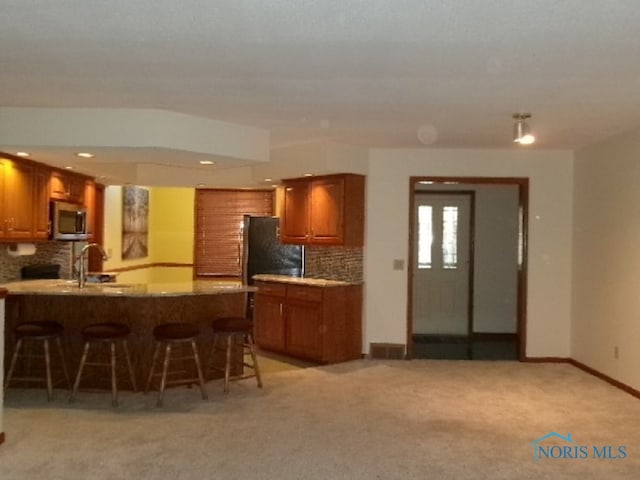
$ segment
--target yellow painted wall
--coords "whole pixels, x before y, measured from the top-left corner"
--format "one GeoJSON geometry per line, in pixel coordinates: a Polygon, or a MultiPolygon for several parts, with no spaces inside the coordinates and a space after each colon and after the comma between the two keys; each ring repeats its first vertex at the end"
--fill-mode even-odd
{"type": "MultiPolygon", "coordinates": [[[[188,188],[143,187],[149,189],[149,220],[148,257],[130,260],[122,260],[122,186],[110,186],[105,189],[105,224],[104,247],[111,258],[104,263],[104,271],[154,263],[193,263],[194,239],[194,208],[195,190],[188,188]]],[[[167,269],[144,268],[131,271],[123,272],[118,275],[118,281],[127,283],[166,282],[191,279],[191,268],[167,269]]]]}

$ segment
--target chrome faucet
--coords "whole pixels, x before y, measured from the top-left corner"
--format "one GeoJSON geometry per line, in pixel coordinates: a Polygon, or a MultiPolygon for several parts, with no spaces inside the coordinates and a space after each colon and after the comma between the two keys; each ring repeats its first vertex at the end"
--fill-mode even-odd
{"type": "Polygon", "coordinates": [[[89,243],[83,247],[79,256],[79,261],[78,286],[80,288],[84,288],[86,280],[85,275],[86,277],[85,270],[86,252],[91,248],[97,248],[101,254],[104,261],[108,260],[108,256],[102,246],[96,243],[89,243]]]}

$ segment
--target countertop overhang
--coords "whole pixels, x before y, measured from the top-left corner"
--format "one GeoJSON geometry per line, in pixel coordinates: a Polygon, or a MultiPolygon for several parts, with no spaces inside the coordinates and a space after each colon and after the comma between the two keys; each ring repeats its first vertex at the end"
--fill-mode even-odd
{"type": "Polygon", "coordinates": [[[79,288],[77,280],[46,279],[48,280],[26,280],[0,284],[0,289],[6,289],[9,295],[56,295],[79,296],[120,296],[133,297],[203,295],[209,295],[254,292],[258,288],[239,284],[241,282],[206,280],[197,280],[190,282],[162,283],[87,283],[83,288],[79,288]]]}

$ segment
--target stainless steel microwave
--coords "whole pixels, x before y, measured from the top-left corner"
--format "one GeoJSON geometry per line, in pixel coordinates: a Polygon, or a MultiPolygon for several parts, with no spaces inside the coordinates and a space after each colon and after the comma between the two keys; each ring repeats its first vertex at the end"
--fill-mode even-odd
{"type": "Polygon", "coordinates": [[[51,232],[50,236],[52,240],[81,241],[88,239],[87,224],[87,215],[86,208],[81,205],[57,201],[51,202],[51,232]]]}

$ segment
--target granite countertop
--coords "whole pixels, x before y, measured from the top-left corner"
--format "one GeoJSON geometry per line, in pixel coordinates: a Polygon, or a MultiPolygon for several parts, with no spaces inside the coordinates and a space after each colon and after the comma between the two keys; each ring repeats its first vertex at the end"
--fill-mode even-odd
{"type": "Polygon", "coordinates": [[[260,281],[273,282],[322,287],[331,287],[344,286],[359,285],[363,282],[353,282],[334,280],[323,279],[304,277],[300,277],[281,275],[258,274],[253,276],[253,280],[260,281]]]}
{"type": "Polygon", "coordinates": [[[129,297],[158,296],[212,295],[218,294],[252,292],[257,291],[257,287],[244,286],[239,282],[228,281],[200,280],[190,282],[168,283],[150,283],[146,284],[126,283],[86,283],[84,288],[80,289],[76,280],[29,280],[0,284],[0,289],[5,288],[10,295],[64,295],[87,296],[125,296],[129,297]]]}

